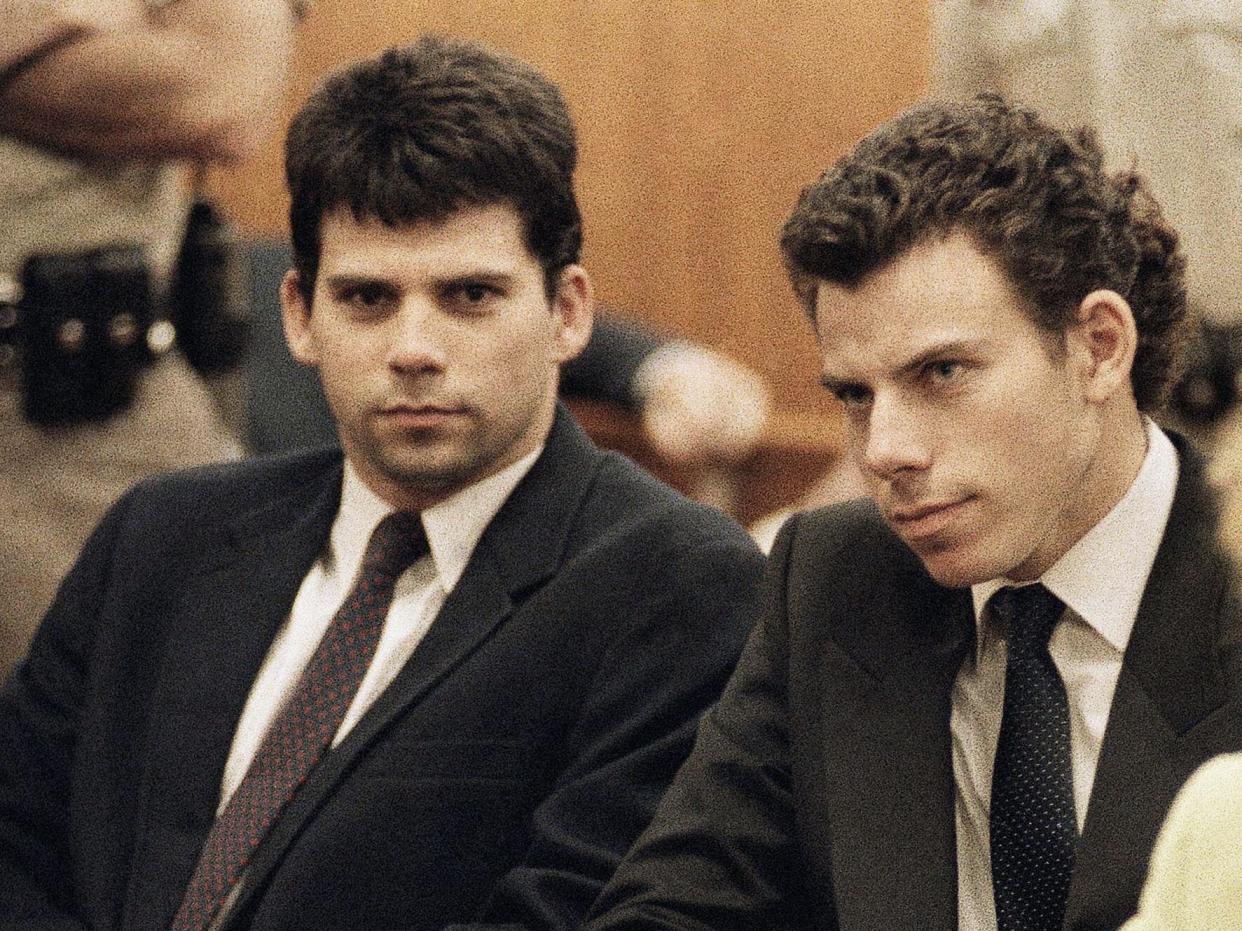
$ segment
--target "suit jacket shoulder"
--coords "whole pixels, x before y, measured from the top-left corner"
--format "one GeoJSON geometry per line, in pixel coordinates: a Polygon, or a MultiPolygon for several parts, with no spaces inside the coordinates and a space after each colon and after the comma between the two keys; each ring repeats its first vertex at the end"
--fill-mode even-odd
{"type": "Polygon", "coordinates": [[[792,655],[799,654],[800,635],[809,639],[832,638],[862,669],[881,677],[903,650],[960,651],[973,632],[963,621],[967,590],[945,588],[932,580],[917,557],[885,523],[871,499],[857,499],[806,513],[790,521],[775,545],[773,562],[783,568],[787,618],[792,655]]]}

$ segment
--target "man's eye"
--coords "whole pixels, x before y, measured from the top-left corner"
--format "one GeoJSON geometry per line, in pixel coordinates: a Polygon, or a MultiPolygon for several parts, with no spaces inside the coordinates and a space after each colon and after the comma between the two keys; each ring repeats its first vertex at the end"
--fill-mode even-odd
{"type": "Polygon", "coordinates": [[[961,376],[965,369],[961,362],[946,360],[930,363],[925,370],[926,374],[935,383],[946,383],[953,382],[961,376]]]}
{"type": "Polygon", "coordinates": [[[382,305],[388,297],[386,290],[379,287],[361,286],[345,290],[341,296],[343,302],[357,308],[369,310],[374,309],[382,305]]]}
{"type": "Polygon", "coordinates": [[[841,386],[833,389],[834,396],[847,408],[856,409],[865,405],[870,399],[869,391],[859,386],[841,386]]]}
{"type": "Polygon", "coordinates": [[[483,314],[493,311],[496,299],[503,293],[494,283],[466,281],[452,284],[446,291],[445,298],[447,306],[468,314],[483,314]]]}
{"type": "Polygon", "coordinates": [[[470,282],[461,284],[457,289],[457,297],[460,302],[469,305],[481,305],[487,302],[497,294],[496,289],[492,286],[487,284],[470,282]]]}

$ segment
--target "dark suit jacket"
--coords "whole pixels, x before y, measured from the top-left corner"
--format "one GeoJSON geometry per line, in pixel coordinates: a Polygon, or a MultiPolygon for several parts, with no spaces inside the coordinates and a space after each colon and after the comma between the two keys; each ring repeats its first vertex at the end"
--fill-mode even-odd
{"type": "MultiPolygon", "coordinates": [[[[576,927],[689,750],[699,715],[718,695],[740,651],[752,614],[762,559],[742,530],[718,512],[692,504],[615,454],[602,454],[561,411],[543,454],[485,532],[460,582],[404,670],[343,742],[323,761],[256,852],[229,929],[432,929],[459,922],[555,928],[576,927]]],[[[96,531],[0,701],[0,929],[163,929],[170,923],[215,813],[223,764],[251,682],[309,567],[322,548],[337,507],[341,474],[339,453],[321,453],[200,470],[143,483],[121,501],[96,531]]]]}
{"type": "MultiPolygon", "coordinates": [[[[951,686],[975,634],[970,592],[937,586],[868,502],[855,502],[793,519],[783,530],[771,558],[764,611],[720,704],[704,718],[695,751],[669,791],[659,813],[598,902],[591,931],[662,927],[739,929],[788,927],[866,931],[957,931],[956,849],[949,716],[951,686]]],[[[1211,503],[1196,459],[1182,454],[1182,472],[1168,526],[1144,594],[1116,689],[1069,894],[1066,928],[1113,929],[1133,911],[1155,835],[1175,791],[1200,760],[1242,746],[1242,628],[1228,564],[1215,547],[1211,503]]]]}

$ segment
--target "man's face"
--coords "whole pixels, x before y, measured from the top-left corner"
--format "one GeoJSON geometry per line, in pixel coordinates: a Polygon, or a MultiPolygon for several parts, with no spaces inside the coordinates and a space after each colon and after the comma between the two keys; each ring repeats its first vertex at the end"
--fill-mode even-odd
{"type": "Polygon", "coordinates": [[[965,586],[999,576],[1036,578],[1088,530],[1113,503],[1095,465],[1100,450],[1101,411],[1085,392],[1085,358],[1071,329],[1066,346],[1033,324],[999,266],[976,250],[968,238],[960,235],[916,247],[850,289],[822,283],[817,294],[816,322],[823,358],[824,382],[844,403],[847,439],[885,519],[942,585],[965,586]]]}
{"type": "Polygon", "coordinates": [[[322,220],[319,270],[310,307],[305,304],[292,271],[281,287],[286,336],[295,359],[318,368],[346,453],[364,482],[398,507],[424,508],[524,457],[545,438],[553,417],[559,365],[582,349],[591,329],[592,309],[590,282],[580,267],[571,265],[560,276],[550,303],[541,266],[525,246],[519,215],[508,205],[463,208],[442,221],[390,227],[372,218],[359,223],[346,208],[326,214],[322,220]]]}

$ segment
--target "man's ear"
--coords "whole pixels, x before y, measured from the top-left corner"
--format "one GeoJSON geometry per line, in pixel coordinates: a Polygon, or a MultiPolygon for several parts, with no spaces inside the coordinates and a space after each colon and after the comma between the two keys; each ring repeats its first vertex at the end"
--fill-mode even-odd
{"type": "Polygon", "coordinates": [[[1115,291],[1100,289],[1089,293],[1079,305],[1074,321],[1067,331],[1068,349],[1077,356],[1081,367],[1085,397],[1090,401],[1103,402],[1116,396],[1119,392],[1132,390],[1130,378],[1138,341],[1137,330],[1132,310],[1127,300],[1115,291]]]}
{"type": "Polygon", "coordinates": [[[285,273],[280,286],[280,297],[283,327],[287,345],[293,358],[301,364],[313,366],[318,364],[319,358],[310,330],[311,309],[302,292],[299,275],[296,270],[290,269],[285,273]]]}
{"type": "Polygon", "coordinates": [[[554,362],[560,364],[578,355],[587,345],[593,326],[595,303],[592,283],[585,269],[577,264],[571,264],[561,270],[552,300],[552,311],[555,317],[554,362]]]}

